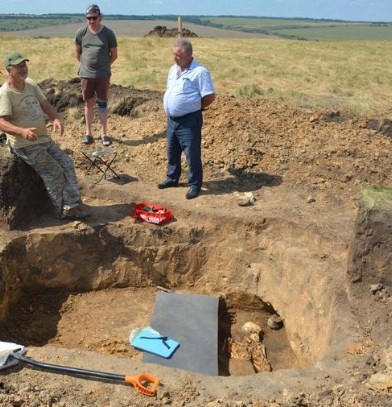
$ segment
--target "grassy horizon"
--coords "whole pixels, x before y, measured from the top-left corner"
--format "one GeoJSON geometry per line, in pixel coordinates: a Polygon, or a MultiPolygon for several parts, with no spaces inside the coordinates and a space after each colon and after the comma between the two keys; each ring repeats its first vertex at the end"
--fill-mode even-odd
{"type": "Polygon", "coordinates": [[[248,32],[262,32],[269,35],[289,39],[320,41],[331,40],[392,40],[392,24],[388,22],[352,22],[341,20],[323,20],[299,18],[290,19],[276,18],[260,18],[238,17],[201,17],[201,20],[207,23],[227,29],[233,29],[248,32]]]}
{"type": "MultiPolygon", "coordinates": [[[[282,18],[247,16],[211,16],[183,15],[183,23],[189,27],[193,27],[195,31],[204,37],[210,36],[212,27],[220,29],[220,33],[212,36],[219,38],[228,36],[228,32],[236,33],[243,33],[260,36],[278,37],[288,39],[320,41],[329,40],[392,40],[392,22],[346,21],[344,20],[299,18],[282,18]]],[[[50,14],[46,15],[0,14],[0,32],[6,33],[13,32],[23,35],[25,31],[46,31],[49,37],[54,36],[65,36],[60,34],[68,26],[74,23],[84,23],[83,13],[78,14],[50,14]]],[[[105,15],[105,20],[109,20],[111,26],[119,28],[120,21],[127,21],[127,36],[139,36],[140,32],[133,29],[134,25],[142,23],[146,34],[154,25],[160,25],[160,20],[170,20],[169,25],[176,24],[178,16],[172,15],[154,15],[144,16],[118,15],[105,15]]]]}
{"type": "MultiPolygon", "coordinates": [[[[391,113],[390,102],[392,95],[392,78],[389,73],[392,60],[389,41],[302,41],[279,39],[250,39],[194,38],[192,42],[194,46],[194,57],[211,71],[218,94],[234,95],[240,97],[254,97],[279,100],[297,104],[302,106],[344,110],[359,116],[375,114],[386,116],[391,113]]],[[[113,66],[112,83],[125,86],[163,91],[166,84],[167,71],[173,62],[171,52],[172,38],[145,37],[141,38],[119,36],[118,40],[119,44],[119,57],[113,66]]],[[[17,50],[23,53],[29,60],[30,77],[38,81],[50,78],[65,80],[76,77],[78,64],[75,58],[73,38],[40,38],[3,36],[0,45],[0,56],[11,50],[17,50]]],[[[4,81],[7,76],[0,75],[0,83],[4,81]]]]}

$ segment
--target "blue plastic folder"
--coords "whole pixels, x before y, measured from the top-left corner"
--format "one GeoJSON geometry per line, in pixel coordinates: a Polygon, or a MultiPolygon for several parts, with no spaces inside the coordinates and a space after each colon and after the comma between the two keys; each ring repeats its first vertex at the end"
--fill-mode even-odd
{"type": "Polygon", "coordinates": [[[131,344],[135,348],[160,356],[166,358],[170,358],[178,347],[181,345],[176,341],[166,336],[162,336],[159,332],[155,332],[148,329],[143,329],[132,339],[131,344]]]}

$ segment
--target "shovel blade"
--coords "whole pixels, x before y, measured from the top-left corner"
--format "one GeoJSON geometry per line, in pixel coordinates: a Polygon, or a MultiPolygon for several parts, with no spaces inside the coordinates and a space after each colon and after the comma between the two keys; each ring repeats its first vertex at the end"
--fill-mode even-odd
{"type": "Polygon", "coordinates": [[[13,353],[23,354],[27,351],[26,350],[24,346],[13,343],[7,342],[1,342],[0,340],[0,370],[8,368],[18,363],[18,360],[17,360],[13,358],[9,358],[9,355],[13,353]]]}

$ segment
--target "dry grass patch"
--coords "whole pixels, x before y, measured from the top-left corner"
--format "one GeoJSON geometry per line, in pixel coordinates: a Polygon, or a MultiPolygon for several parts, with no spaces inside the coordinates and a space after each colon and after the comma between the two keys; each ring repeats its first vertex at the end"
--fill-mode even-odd
{"type": "MultiPolygon", "coordinates": [[[[389,70],[392,63],[392,56],[389,43],[381,41],[329,41],[321,42],[274,39],[218,39],[192,38],[195,58],[211,70],[218,93],[222,93],[283,100],[308,106],[319,106],[325,108],[347,110],[358,115],[378,113],[384,115],[390,115],[390,101],[392,97],[392,81],[389,70]]],[[[142,38],[119,36],[119,58],[113,66],[113,75],[112,82],[119,85],[153,89],[161,91],[165,89],[167,72],[172,63],[171,46],[173,39],[167,38],[142,38]]],[[[39,81],[47,78],[66,79],[76,77],[78,65],[74,55],[74,43],[72,38],[60,38],[34,39],[26,37],[3,37],[0,46],[1,55],[14,48],[25,54],[30,60],[30,73],[32,78],[39,81]]]]}
{"type": "Polygon", "coordinates": [[[366,210],[377,209],[385,208],[392,209],[392,187],[384,185],[378,184],[376,185],[372,185],[364,187],[362,191],[362,199],[364,203],[366,210]]]}

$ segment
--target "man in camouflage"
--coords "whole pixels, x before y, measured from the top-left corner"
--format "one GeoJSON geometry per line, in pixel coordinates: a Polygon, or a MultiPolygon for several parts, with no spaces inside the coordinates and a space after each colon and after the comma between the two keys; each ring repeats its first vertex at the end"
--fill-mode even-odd
{"type": "Polygon", "coordinates": [[[17,52],[12,52],[6,55],[4,63],[8,74],[7,81],[0,87],[0,128],[7,136],[7,143],[13,153],[22,159],[41,176],[55,209],[56,216],[60,219],[84,219],[89,215],[80,208],[80,189],[72,160],[49,136],[46,128],[45,113],[53,123],[53,129],[63,134],[63,125],[56,109],[50,103],[39,86],[28,77],[27,59],[17,52]]]}

